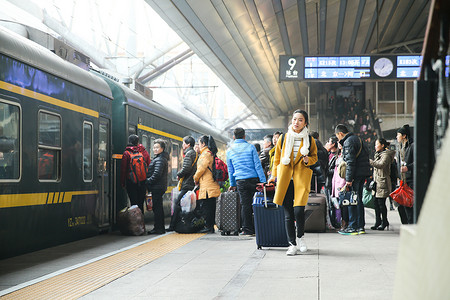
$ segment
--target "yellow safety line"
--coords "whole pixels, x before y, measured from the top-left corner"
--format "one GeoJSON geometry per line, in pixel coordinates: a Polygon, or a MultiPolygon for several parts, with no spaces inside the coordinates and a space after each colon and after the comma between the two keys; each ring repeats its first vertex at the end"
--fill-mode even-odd
{"type": "Polygon", "coordinates": [[[199,238],[206,234],[180,234],[174,233],[151,241],[141,245],[67,272],[26,287],[1,297],[1,299],[76,299],[93,291],[107,284],[172,251],[185,245],[190,242],[199,238]]]}
{"type": "Polygon", "coordinates": [[[50,104],[61,107],[97,118],[99,118],[99,114],[97,111],[90,109],[64,101],[33,91],[2,81],[0,81],[0,89],[6,90],[32,98],[50,104]]]}

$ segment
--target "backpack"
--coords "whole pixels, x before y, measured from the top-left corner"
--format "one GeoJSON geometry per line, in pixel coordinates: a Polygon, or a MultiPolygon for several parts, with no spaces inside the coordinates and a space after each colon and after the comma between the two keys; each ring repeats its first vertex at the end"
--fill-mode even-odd
{"type": "Polygon", "coordinates": [[[208,167],[212,173],[214,181],[218,182],[222,182],[227,180],[228,178],[228,170],[227,166],[221,159],[216,156],[214,156],[215,158],[215,162],[213,165],[212,171],[209,167],[208,167]]]}
{"type": "Polygon", "coordinates": [[[391,162],[390,171],[390,175],[392,190],[394,190],[397,184],[398,173],[398,169],[396,160],[394,159],[392,163],[391,162]]]}
{"type": "Polygon", "coordinates": [[[147,173],[147,169],[148,167],[141,152],[133,152],[129,151],[130,157],[129,173],[128,176],[131,181],[136,184],[146,180],[147,173]]]}

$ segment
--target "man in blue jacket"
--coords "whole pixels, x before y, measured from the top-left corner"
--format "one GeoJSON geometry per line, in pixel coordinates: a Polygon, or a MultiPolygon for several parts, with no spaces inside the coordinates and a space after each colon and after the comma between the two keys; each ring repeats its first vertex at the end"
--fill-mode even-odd
{"type": "Polygon", "coordinates": [[[252,209],[252,202],[253,196],[256,191],[256,184],[259,182],[265,182],[266,180],[262,166],[256,150],[255,146],[245,141],[245,129],[237,127],[234,131],[234,142],[227,152],[227,161],[230,184],[230,190],[236,190],[236,186],[240,197],[241,206],[242,231],[241,235],[254,235],[255,231],[253,222],[252,209]]]}

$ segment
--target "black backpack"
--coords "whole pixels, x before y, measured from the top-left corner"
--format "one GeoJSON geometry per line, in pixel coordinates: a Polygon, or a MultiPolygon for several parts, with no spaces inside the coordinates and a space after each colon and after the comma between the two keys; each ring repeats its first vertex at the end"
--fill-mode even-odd
{"type": "Polygon", "coordinates": [[[392,188],[393,191],[397,184],[398,172],[398,167],[395,158],[391,164],[390,169],[390,176],[392,188]]]}

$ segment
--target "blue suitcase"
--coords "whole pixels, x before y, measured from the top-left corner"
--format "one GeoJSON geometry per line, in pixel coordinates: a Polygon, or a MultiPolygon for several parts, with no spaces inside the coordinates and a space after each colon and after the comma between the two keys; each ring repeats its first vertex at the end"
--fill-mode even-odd
{"type": "Polygon", "coordinates": [[[265,199],[268,201],[265,201],[264,193],[260,192],[256,192],[253,199],[254,222],[257,248],[261,250],[261,247],[285,247],[289,246],[285,226],[285,216],[283,207],[277,205],[272,202],[272,199],[265,199]]]}

